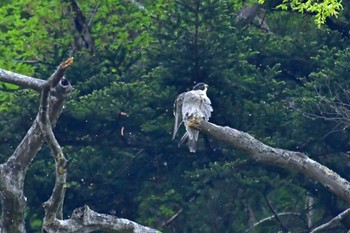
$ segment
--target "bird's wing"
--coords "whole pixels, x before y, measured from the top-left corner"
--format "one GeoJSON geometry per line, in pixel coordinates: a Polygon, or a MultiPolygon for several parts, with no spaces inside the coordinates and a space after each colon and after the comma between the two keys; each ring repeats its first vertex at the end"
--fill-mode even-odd
{"type": "Polygon", "coordinates": [[[174,140],[175,137],[178,130],[181,125],[183,120],[182,117],[182,109],[183,101],[185,93],[181,93],[176,99],[174,103],[174,107],[173,112],[175,118],[175,122],[174,126],[173,135],[172,139],[174,140]]]}
{"type": "Polygon", "coordinates": [[[204,92],[197,90],[191,90],[193,91],[186,92],[184,97],[182,110],[183,109],[182,113],[184,117],[184,121],[188,120],[187,118],[192,119],[190,118],[194,119],[199,118],[208,121],[211,115],[212,110],[213,111],[210,100],[204,92]]]}
{"type": "Polygon", "coordinates": [[[203,117],[207,122],[211,116],[211,112],[213,111],[213,108],[212,108],[210,99],[206,96],[206,95],[202,97],[202,100],[201,111],[203,115],[203,117]]]}
{"type": "Polygon", "coordinates": [[[199,131],[195,129],[190,127],[188,124],[191,119],[203,119],[208,121],[210,117],[213,110],[212,108],[210,99],[206,95],[206,93],[201,90],[193,90],[180,94],[174,104],[175,125],[174,128],[173,140],[175,136],[178,129],[183,121],[186,129],[186,132],[181,139],[178,144],[180,147],[186,140],[188,145],[190,152],[195,153],[196,151],[199,131]]]}
{"type": "Polygon", "coordinates": [[[198,91],[194,90],[184,93],[182,111],[183,119],[185,122],[191,119],[193,119],[201,117],[200,112],[200,96],[198,91]]]}

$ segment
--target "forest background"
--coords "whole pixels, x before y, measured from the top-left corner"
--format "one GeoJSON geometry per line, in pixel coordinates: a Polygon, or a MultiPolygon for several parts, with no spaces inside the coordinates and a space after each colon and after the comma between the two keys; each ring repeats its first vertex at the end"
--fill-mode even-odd
{"type": "MultiPolygon", "coordinates": [[[[245,6],[242,1],[216,0],[169,1],[163,0],[141,1],[105,0],[72,1],[4,0],[0,2],[0,68],[39,78],[47,79],[58,64],[73,55],[76,61],[66,74],[75,89],[67,102],[54,132],[70,163],[64,213],[68,218],[74,208],[86,205],[96,211],[130,219],[165,232],[276,232],[285,228],[293,232],[304,232],[330,220],[349,206],[321,185],[297,173],[252,161],[244,154],[202,134],[197,154],[190,154],[186,147],[177,148],[177,142],[171,140],[173,122],[172,109],[173,101],[179,93],[189,90],[195,83],[202,82],[209,84],[208,96],[211,98],[214,110],[211,122],[232,127],[249,133],[270,146],[306,153],[313,159],[329,167],[346,179],[350,180],[349,105],[348,79],[350,51],[349,47],[350,3],[342,2],[343,8],[338,17],[328,18],[322,25],[315,21],[315,14],[309,11],[303,14],[277,8],[279,1],[267,1],[259,7],[254,20],[240,17],[245,6]],[[261,220],[280,213],[280,219],[261,220]]],[[[17,146],[35,118],[40,98],[38,93],[1,82],[0,101],[0,161],[4,162],[17,146]]],[[[41,204],[51,195],[55,177],[54,161],[48,148],[44,147],[32,163],[27,175],[25,187],[28,207],[26,211],[27,232],[40,232],[44,211],[41,204]]],[[[333,232],[346,232],[350,227],[350,221],[346,219],[333,228],[333,232]]]]}

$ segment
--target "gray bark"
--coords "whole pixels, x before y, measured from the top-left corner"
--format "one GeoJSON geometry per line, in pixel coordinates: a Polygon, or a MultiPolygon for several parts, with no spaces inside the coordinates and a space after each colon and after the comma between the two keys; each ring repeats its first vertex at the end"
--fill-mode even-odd
{"type": "Polygon", "coordinates": [[[61,220],[55,219],[49,228],[43,232],[50,233],[88,233],[93,232],[99,230],[110,233],[161,233],[154,229],[140,225],[136,223],[126,219],[118,218],[116,216],[96,213],[87,206],[75,209],[70,219],[65,220],[61,220]]]}
{"type": "Polygon", "coordinates": [[[29,88],[37,91],[41,91],[42,87],[42,85],[46,82],[43,80],[34,78],[24,75],[5,70],[1,69],[0,70],[0,81],[2,81],[8,83],[15,84],[25,88],[29,88]]]}
{"type": "Polygon", "coordinates": [[[308,193],[307,192],[306,201],[306,220],[308,228],[311,229],[311,228],[313,224],[313,218],[314,212],[313,208],[314,202],[314,198],[308,193]]]}
{"type": "MultiPolygon", "coordinates": [[[[220,141],[222,141],[235,148],[246,152],[249,157],[255,161],[271,165],[285,168],[289,170],[298,172],[324,185],[331,192],[348,203],[350,203],[350,183],[345,179],[341,177],[336,173],[327,167],[311,159],[304,153],[286,150],[269,146],[256,139],[247,133],[228,127],[219,126],[203,120],[195,120],[191,122],[191,127],[197,128],[200,131],[220,141]]],[[[340,221],[349,215],[350,211],[348,209],[327,223],[315,229],[311,232],[320,232],[340,221]]]]}
{"type": "MultiPolygon", "coordinates": [[[[23,192],[25,176],[29,165],[43,144],[44,140],[39,124],[39,114],[38,114],[31,127],[14,152],[6,162],[0,165],[0,186],[2,210],[2,217],[0,223],[0,228],[2,233],[25,233],[24,212],[26,205],[26,199],[23,192]]],[[[42,89],[46,81],[41,80],[13,73],[5,70],[0,70],[0,80],[15,84],[36,90],[42,89]]],[[[64,96],[57,96],[51,95],[48,101],[50,107],[48,110],[48,116],[53,125],[55,124],[61,112],[64,101],[64,96]]],[[[64,89],[60,81],[63,76],[64,70],[59,67],[54,74],[58,75],[58,80],[55,87],[52,91],[55,92],[56,89],[64,89]]]]}
{"type": "Polygon", "coordinates": [[[280,167],[299,172],[308,177],[322,184],[337,196],[349,203],[350,203],[350,183],[346,180],[330,169],[313,160],[303,153],[276,148],[271,147],[254,138],[254,137],[248,134],[232,128],[219,126],[212,123],[198,120],[200,121],[193,121],[191,126],[196,128],[202,132],[228,144],[247,153],[250,158],[256,161],[280,167]]]}
{"type": "MultiPolygon", "coordinates": [[[[244,232],[249,232],[253,230],[254,228],[263,223],[267,221],[270,221],[275,219],[276,217],[276,215],[272,215],[272,216],[267,217],[255,223],[244,232]]],[[[282,213],[278,213],[277,215],[278,217],[287,216],[294,216],[302,219],[302,214],[297,212],[284,212],[282,213]]]]}
{"type": "Polygon", "coordinates": [[[310,233],[314,233],[323,232],[321,231],[326,232],[325,230],[330,227],[334,225],[342,220],[349,215],[350,215],[350,208],[348,209],[347,209],[335,217],[330,221],[312,230],[310,233]]]}
{"type": "Polygon", "coordinates": [[[66,62],[62,63],[47,81],[42,80],[18,74],[8,71],[0,69],[0,81],[6,82],[18,85],[25,88],[30,88],[41,92],[41,98],[39,112],[31,127],[23,139],[14,152],[5,163],[0,164],[0,195],[2,209],[0,225],[0,233],[25,233],[24,211],[26,207],[26,199],[23,191],[26,173],[28,167],[44,143],[46,142],[50,148],[54,158],[56,166],[56,178],[51,197],[44,204],[45,215],[42,228],[42,232],[69,233],[83,233],[92,232],[98,230],[109,232],[129,233],[160,233],[159,231],[146,227],[125,219],[121,219],[114,216],[97,213],[91,210],[86,206],[75,210],[69,220],[62,220],[62,207],[66,188],[67,166],[67,161],[53,133],[52,129],[56,123],[60,115],[65,100],[69,95],[72,89],[71,85],[64,77],[64,72],[73,62],[73,58],[69,58],[66,62]]]}
{"type": "Polygon", "coordinates": [[[266,11],[263,9],[261,4],[255,4],[251,5],[247,4],[244,4],[242,8],[239,12],[236,18],[236,22],[237,22],[239,26],[243,27],[249,24],[252,24],[259,28],[260,28],[268,32],[270,32],[270,30],[266,22],[266,11]]]}

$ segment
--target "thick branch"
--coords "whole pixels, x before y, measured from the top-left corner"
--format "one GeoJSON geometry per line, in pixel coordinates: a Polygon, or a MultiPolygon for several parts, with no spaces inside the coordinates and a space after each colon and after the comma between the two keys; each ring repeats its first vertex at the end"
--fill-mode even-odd
{"type": "MultiPolygon", "coordinates": [[[[39,124],[42,132],[44,136],[45,140],[48,144],[55,160],[56,170],[56,179],[55,184],[52,195],[48,201],[44,203],[45,215],[44,224],[52,222],[54,218],[56,218],[58,214],[61,218],[62,214],[58,213],[60,208],[62,205],[65,193],[66,173],[67,164],[67,160],[63,154],[62,150],[54,135],[52,130],[52,126],[50,121],[48,112],[49,108],[49,101],[50,91],[51,87],[47,85],[43,89],[41,97],[41,101],[39,115],[39,124]]],[[[59,84],[59,88],[67,88],[67,92],[70,92],[71,89],[69,83],[63,79],[59,84]]]]}
{"type": "Polygon", "coordinates": [[[25,88],[29,88],[37,91],[41,91],[43,85],[46,81],[40,79],[34,78],[24,75],[16,73],[2,69],[0,69],[0,81],[17,85],[25,88]]]}
{"type": "MultiPolygon", "coordinates": [[[[6,163],[0,166],[0,190],[2,193],[2,220],[1,218],[2,233],[17,233],[15,232],[24,233],[24,213],[26,202],[23,191],[24,182],[26,171],[28,166],[43,144],[43,137],[38,122],[34,120],[34,122],[13,154],[6,163]]],[[[60,114],[63,104],[63,100],[56,98],[51,98],[50,100],[51,104],[50,115],[51,122],[54,124],[57,120],[60,114]]]]}
{"type": "Polygon", "coordinates": [[[75,58],[71,57],[64,62],[60,64],[56,70],[47,81],[47,85],[51,87],[52,88],[56,88],[57,84],[63,79],[64,79],[64,73],[67,68],[73,63],[74,59],[75,58]]]}
{"type": "Polygon", "coordinates": [[[41,94],[41,99],[40,104],[38,121],[43,135],[45,140],[49,146],[55,160],[56,170],[56,176],[55,185],[51,196],[49,200],[44,203],[45,214],[44,223],[43,225],[47,226],[51,224],[56,217],[62,218],[61,208],[63,203],[66,187],[65,188],[66,180],[66,170],[68,162],[64,155],[62,150],[52,130],[52,125],[50,121],[49,114],[50,105],[49,104],[49,99],[51,95],[60,96],[64,98],[70,93],[72,88],[68,81],[63,77],[63,72],[66,68],[72,64],[74,58],[69,58],[66,62],[62,63],[54,74],[50,78],[47,82],[43,87],[41,94]]]}
{"type": "MultiPolygon", "coordinates": [[[[31,127],[23,139],[7,162],[8,166],[17,167],[21,170],[25,170],[31,161],[37,153],[43,143],[43,137],[38,121],[39,113],[36,119],[31,127]]],[[[50,101],[49,115],[51,124],[54,126],[61,112],[66,95],[63,94],[59,95],[51,96],[50,101]]],[[[47,82],[57,82],[63,78],[64,72],[67,66],[66,62],[60,65],[47,82]]],[[[68,59],[67,61],[72,62],[72,59],[68,59]]],[[[63,90],[58,86],[56,87],[60,90],[63,90]]],[[[42,89],[46,81],[41,86],[42,89]]],[[[61,81],[64,82],[64,80],[61,81]]]]}
{"type": "Polygon", "coordinates": [[[276,166],[286,168],[290,170],[299,172],[312,179],[321,183],[339,197],[349,203],[350,203],[350,183],[345,179],[341,177],[336,173],[328,168],[313,160],[303,153],[285,150],[268,146],[248,134],[229,127],[224,127],[203,121],[193,121],[191,126],[196,128],[202,132],[228,144],[238,149],[245,151],[250,158],[259,162],[265,163],[276,166]]]}
{"type": "MultiPolygon", "coordinates": [[[[6,162],[0,166],[0,190],[2,194],[1,199],[2,203],[2,215],[0,228],[2,233],[21,233],[25,232],[24,227],[24,212],[26,204],[26,199],[23,192],[24,182],[26,172],[30,163],[41,147],[43,143],[43,136],[39,124],[39,113],[36,119],[14,152],[6,162]]],[[[62,92],[62,88],[58,88],[57,92],[55,92],[55,96],[49,96],[48,100],[50,107],[47,111],[47,118],[49,118],[50,125],[54,125],[56,122],[61,112],[65,96],[62,92]]],[[[28,77],[26,77],[15,84],[25,83],[24,87],[34,87],[34,89],[44,88],[47,82],[28,77]]],[[[49,80],[51,84],[57,79],[62,79],[66,63],[62,63],[49,80]]],[[[57,87],[68,84],[64,80],[57,87]]],[[[14,78],[11,80],[19,80],[19,78],[14,78]]],[[[20,74],[15,77],[22,77],[20,74]]]]}
{"type": "Polygon", "coordinates": [[[80,7],[77,1],[75,0],[65,0],[66,2],[70,2],[71,4],[72,9],[75,15],[74,24],[77,31],[75,44],[76,45],[78,50],[82,48],[82,47],[86,47],[88,50],[93,52],[95,49],[95,47],[93,39],[89,31],[89,24],[80,7]]]}
{"type": "Polygon", "coordinates": [[[44,233],[86,233],[93,232],[98,230],[110,233],[162,233],[158,231],[144,226],[143,226],[131,221],[126,219],[118,218],[112,215],[100,214],[92,210],[87,206],[75,209],[70,219],[66,220],[60,220],[56,219],[52,224],[49,229],[44,229],[44,233]]]}
{"type": "Polygon", "coordinates": [[[159,231],[146,227],[125,219],[121,219],[114,216],[101,214],[95,212],[91,210],[86,206],[75,210],[69,220],[61,220],[62,216],[61,212],[66,188],[67,160],[64,156],[62,150],[53,133],[52,128],[60,114],[65,99],[70,93],[72,88],[69,82],[63,76],[66,68],[72,64],[74,58],[69,58],[66,62],[62,63],[47,81],[39,81],[29,77],[22,79],[15,77],[5,77],[10,74],[2,72],[5,81],[17,84],[25,83],[24,86],[33,88],[36,90],[41,90],[41,98],[39,112],[33,124],[22,141],[18,146],[13,154],[6,163],[0,165],[0,184],[2,211],[0,226],[0,233],[25,233],[24,212],[27,203],[23,191],[25,175],[31,161],[35,156],[42,145],[44,140],[48,143],[54,157],[56,166],[56,179],[54,188],[50,199],[44,203],[45,215],[42,230],[44,232],[54,232],[85,233],[97,231],[127,233],[160,233],[159,231]]]}
{"type": "Polygon", "coordinates": [[[253,22],[254,18],[258,15],[259,10],[262,6],[259,4],[255,4],[251,6],[250,6],[247,4],[245,4],[242,8],[238,14],[236,19],[241,22],[242,26],[244,26],[248,24],[253,22]]]}

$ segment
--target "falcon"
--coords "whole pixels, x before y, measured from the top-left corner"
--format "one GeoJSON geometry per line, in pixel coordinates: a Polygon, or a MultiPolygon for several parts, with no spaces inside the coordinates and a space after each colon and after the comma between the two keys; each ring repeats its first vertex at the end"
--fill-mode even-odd
{"type": "Polygon", "coordinates": [[[199,83],[194,86],[192,90],[187,92],[181,93],[176,99],[174,105],[174,111],[175,121],[173,135],[173,141],[182,123],[184,124],[186,131],[180,140],[178,144],[179,147],[187,140],[188,147],[190,152],[195,153],[197,148],[197,143],[198,139],[199,131],[193,128],[188,125],[190,120],[199,119],[208,121],[211,115],[212,110],[211,102],[206,93],[207,91],[208,85],[204,83],[199,83]]]}

